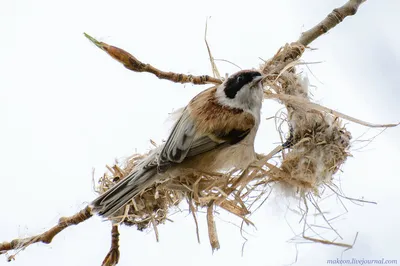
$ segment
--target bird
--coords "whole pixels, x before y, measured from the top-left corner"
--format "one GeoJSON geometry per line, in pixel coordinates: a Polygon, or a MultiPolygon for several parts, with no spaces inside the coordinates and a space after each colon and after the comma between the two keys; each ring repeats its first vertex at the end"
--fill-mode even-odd
{"type": "Polygon", "coordinates": [[[192,99],[182,111],[165,142],[153,150],[125,177],[90,203],[92,211],[105,218],[109,218],[145,189],[164,179],[180,169],[194,169],[209,172],[225,171],[233,168],[244,169],[257,159],[254,147],[254,141],[260,122],[260,115],[263,97],[262,73],[256,70],[242,70],[229,76],[220,85],[216,85],[202,91],[192,99]]]}

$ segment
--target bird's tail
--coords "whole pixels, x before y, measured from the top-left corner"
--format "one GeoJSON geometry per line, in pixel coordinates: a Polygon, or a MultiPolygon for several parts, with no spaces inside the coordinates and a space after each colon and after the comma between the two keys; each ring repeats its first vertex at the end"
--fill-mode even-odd
{"type": "Polygon", "coordinates": [[[134,197],[139,193],[145,188],[151,185],[154,181],[157,174],[157,167],[152,167],[147,169],[141,169],[133,172],[118,183],[116,185],[105,192],[97,198],[90,204],[93,211],[104,217],[109,217],[130,201],[134,197]]]}

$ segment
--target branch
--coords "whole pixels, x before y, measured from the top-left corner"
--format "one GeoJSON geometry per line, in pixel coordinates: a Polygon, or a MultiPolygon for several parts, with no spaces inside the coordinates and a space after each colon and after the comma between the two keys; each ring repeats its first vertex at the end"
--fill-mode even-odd
{"type": "Polygon", "coordinates": [[[159,78],[169,80],[176,83],[208,84],[220,84],[223,82],[219,79],[207,75],[197,76],[181,74],[172,72],[168,72],[162,71],[156,68],[149,64],[144,63],[140,61],[132,55],[124,50],[114,46],[109,45],[103,42],[100,42],[84,32],[85,37],[86,37],[98,47],[107,53],[116,60],[124,65],[128,69],[137,72],[146,72],[151,73],[155,75],[159,78]]]}
{"type": "Polygon", "coordinates": [[[272,59],[268,60],[262,68],[262,72],[267,75],[269,80],[274,80],[276,75],[294,66],[296,61],[299,60],[308,45],[316,39],[336,26],[344,20],[348,16],[355,15],[359,7],[365,0],[349,0],[346,4],[332,11],[327,17],[314,27],[303,33],[297,41],[290,44],[287,44],[278,51],[272,59]]]}
{"type": "Polygon", "coordinates": [[[334,10],[322,21],[320,23],[309,30],[303,33],[297,42],[301,44],[306,47],[307,46],[316,39],[330,30],[343,21],[347,16],[351,16],[356,14],[360,5],[367,0],[349,0],[346,4],[334,10]]]}
{"type": "Polygon", "coordinates": [[[207,221],[208,229],[209,239],[212,249],[212,251],[217,250],[220,248],[219,240],[218,239],[216,227],[213,214],[214,200],[213,200],[208,204],[207,211],[207,221]]]}
{"type": "MultiPolygon", "coordinates": [[[[286,58],[280,59],[284,64],[277,65],[275,69],[263,69],[264,73],[268,72],[268,74],[280,73],[283,68],[290,63],[300,58],[304,51],[304,47],[308,46],[313,41],[336,26],[348,16],[355,15],[359,7],[365,0],[349,0],[346,4],[334,10],[322,21],[318,25],[303,33],[297,41],[290,45],[296,49],[291,49],[290,53],[285,53],[286,58]]],[[[119,48],[97,40],[86,33],[83,34],[98,47],[122,64],[128,69],[137,72],[146,72],[154,74],[159,78],[169,80],[176,83],[209,84],[221,84],[222,82],[219,78],[215,78],[207,75],[196,76],[164,71],[158,69],[149,64],[144,63],[140,61],[132,55],[124,50],[119,48]]],[[[213,67],[213,71],[215,74],[215,70],[212,58],[208,45],[207,40],[205,39],[207,47],[213,67]]],[[[274,59],[277,59],[276,54],[274,59]]],[[[207,31],[207,24],[206,26],[206,33],[207,31]]]]}
{"type": "Polygon", "coordinates": [[[102,266],[114,266],[118,264],[120,255],[119,248],[119,236],[118,225],[116,224],[117,225],[112,225],[111,235],[112,237],[111,243],[111,247],[108,253],[103,261],[102,266]]]}
{"type": "MultiPolygon", "coordinates": [[[[6,242],[0,243],[0,254],[5,253],[10,250],[22,250],[30,245],[35,243],[40,242],[47,244],[51,243],[52,239],[59,233],[66,228],[72,225],[76,225],[88,219],[92,216],[91,209],[88,205],[87,207],[74,215],[69,217],[61,217],[57,225],[45,232],[39,235],[31,237],[20,239],[15,239],[10,242],[6,242]]],[[[14,260],[14,256],[9,256],[8,261],[14,260]]]]}

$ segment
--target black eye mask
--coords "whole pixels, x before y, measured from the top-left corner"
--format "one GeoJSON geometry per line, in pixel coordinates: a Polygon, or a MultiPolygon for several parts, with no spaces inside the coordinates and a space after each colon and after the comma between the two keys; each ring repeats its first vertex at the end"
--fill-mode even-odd
{"type": "Polygon", "coordinates": [[[258,72],[254,71],[250,71],[248,72],[244,72],[236,74],[228,78],[228,79],[225,84],[225,88],[224,91],[227,97],[231,99],[235,98],[237,92],[247,84],[253,81],[254,77],[260,76],[262,75],[258,72]]]}

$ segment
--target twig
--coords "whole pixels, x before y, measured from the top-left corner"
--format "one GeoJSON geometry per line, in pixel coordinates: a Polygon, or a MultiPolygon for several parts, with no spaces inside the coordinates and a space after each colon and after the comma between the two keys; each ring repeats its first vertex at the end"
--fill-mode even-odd
{"type": "Polygon", "coordinates": [[[119,248],[119,237],[118,224],[114,224],[112,225],[111,236],[111,247],[108,253],[103,261],[102,266],[114,266],[118,264],[120,255],[119,248]]]}
{"type": "MultiPolygon", "coordinates": [[[[22,250],[30,245],[38,242],[42,242],[48,245],[56,235],[66,228],[72,225],[76,225],[88,219],[92,216],[91,209],[88,205],[87,207],[74,215],[69,217],[60,217],[58,224],[47,231],[39,235],[31,237],[19,239],[15,239],[10,242],[6,242],[0,243],[0,254],[4,253],[10,250],[22,250]]],[[[9,260],[15,259],[11,255],[8,259],[9,260]]]]}
{"type": "Polygon", "coordinates": [[[350,0],[345,4],[338,8],[333,10],[327,17],[318,24],[309,30],[303,33],[297,41],[282,47],[272,59],[268,60],[262,68],[262,72],[266,74],[269,78],[268,79],[272,79],[274,75],[281,73],[284,68],[288,65],[297,60],[301,57],[306,47],[312,42],[316,39],[336,26],[341,22],[348,16],[355,15],[359,7],[365,0],[350,0]]]}
{"type": "Polygon", "coordinates": [[[196,214],[196,210],[193,204],[192,198],[189,198],[188,203],[190,212],[191,212],[195,223],[196,229],[196,233],[198,242],[200,245],[200,241],[199,230],[198,223],[196,214]]]}
{"type": "Polygon", "coordinates": [[[350,0],[345,4],[338,8],[333,10],[325,19],[315,26],[309,30],[303,33],[297,42],[303,45],[303,46],[307,46],[316,39],[330,30],[343,21],[347,16],[351,16],[356,14],[360,5],[367,0],[350,0]]]}
{"type": "Polygon", "coordinates": [[[209,238],[212,249],[212,251],[217,250],[221,247],[220,246],[218,239],[217,232],[213,215],[214,200],[212,200],[209,204],[207,210],[207,221],[209,238]]]}
{"type": "Polygon", "coordinates": [[[146,72],[151,73],[155,75],[159,78],[169,80],[176,83],[208,84],[221,84],[222,82],[220,79],[211,77],[207,75],[197,76],[181,74],[172,72],[168,72],[162,71],[156,68],[149,64],[144,63],[140,61],[132,55],[124,50],[117,47],[106,44],[107,43],[97,41],[96,39],[85,33],[84,34],[87,38],[98,47],[107,53],[116,60],[124,65],[128,69],[137,72],[146,72]]]}
{"type": "Polygon", "coordinates": [[[153,227],[155,233],[156,241],[159,242],[159,234],[156,221],[155,222],[154,215],[151,215],[151,223],[153,227]]]}
{"type": "Polygon", "coordinates": [[[212,55],[211,50],[208,43],[207,38],[208,22],[208,18],[206,21],[205,30],[204,39],[208,53],[211,66],[213,73],[214,78],[217,78],[221,80],[221,77],[212,55]]]}

